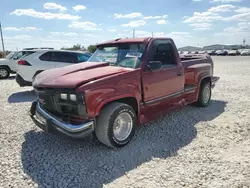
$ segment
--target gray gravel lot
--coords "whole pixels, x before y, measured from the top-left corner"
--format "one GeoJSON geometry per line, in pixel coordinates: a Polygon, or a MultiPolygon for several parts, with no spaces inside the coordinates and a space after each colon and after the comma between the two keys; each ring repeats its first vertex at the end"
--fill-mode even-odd
{"type": "Polygon", "coordinates": [[[31,87],[21,89],[15,82],[14,77],[0,81],[1,92],[0,97],[0,139],[1,143],[0,148],[0,188],[11,187],[75,187],[112,187],[116,188],[129,187],[147,187],[152,188],[157,187],[208,187],[215,188],[219,187],[234,188],[250,187],[250,63],[250,57],[214,57],[215,67],[215,74],[222,77],[213,91],[212,103],[206,108],[199,108],[192,106],[171,113],[138,129],[137,133],[129,145],[117,151],[108,148],[95,141],[88,139],[75,141],[53,135],[48,135],[36,128],[27,114],[31,102],[35,97],[31,87]]]}

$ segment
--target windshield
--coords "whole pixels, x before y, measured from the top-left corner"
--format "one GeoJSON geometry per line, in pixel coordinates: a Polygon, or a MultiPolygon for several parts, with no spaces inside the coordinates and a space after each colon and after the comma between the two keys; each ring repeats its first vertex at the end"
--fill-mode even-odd
{"type": "Polygon", "coordinates": [[[134,43],[128,44],[130,43],[125,43],[123,44],[119,44],[107,46],[100,46],[96,51],[90,58],[87,62],[105,62],[109,63],[110,66],[119,66],[129,68],[139,68],[141,63],[141,59],[145,50],[145,45],[142,43],[134,43]]]}
{"type": "Polygon", "coordinates": [[[16,52],[13,52],[9,53],[6,57],[6,59],[11,59],[12,57],[16,52]]]}

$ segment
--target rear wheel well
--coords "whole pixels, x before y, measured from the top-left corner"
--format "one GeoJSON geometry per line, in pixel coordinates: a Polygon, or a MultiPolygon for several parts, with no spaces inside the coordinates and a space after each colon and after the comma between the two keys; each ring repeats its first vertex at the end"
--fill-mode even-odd
{"type": "Polygon", "coordinates": [[[205,77],[207,78],[203,78],[200,83],[200,85],[204,84],[205,83],[210,83],[211,86],[211,77],[205,77]]]}

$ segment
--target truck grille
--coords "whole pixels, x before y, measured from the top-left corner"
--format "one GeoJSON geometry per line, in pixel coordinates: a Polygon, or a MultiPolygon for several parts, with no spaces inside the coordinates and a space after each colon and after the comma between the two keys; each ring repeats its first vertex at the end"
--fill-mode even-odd
{"type": "Polygon", "coordinates": [[[53,98],[54,98],[54,95],[48,94],[46,94],[46,92],[41,93],[37,92],[38,93],[37,96],[38,94],[38,99],[42,107],[46,110],[55,115],[60,115],[60,112],[57,110],[55,102],[53,98]]]}
{"type": "Polygon", "coordinates": [[[66,120],[70,119],[71,116],[85,116],[87,113],[85,103],[84,101],[80,101],[79,98],[76,102],[70,101],[65,101],[60,99],[60,94],[63,93],[73,93],[72,91],[64,90],[43,89],[39,88],[38,90],[36,87],[36,93],[38,97],[38,99],[42,107],[43,108],[52,114],[57,116],[60,117],[66,121],[66,120]]]}

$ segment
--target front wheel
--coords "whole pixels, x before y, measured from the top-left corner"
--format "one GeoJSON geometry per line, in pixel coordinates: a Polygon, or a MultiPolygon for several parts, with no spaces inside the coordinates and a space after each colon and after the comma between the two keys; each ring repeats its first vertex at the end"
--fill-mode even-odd
{"type": "Polygon", "coordinates": [[[209,105],[211,99],[211,95],[212,91],[211,90],[211,86],[210,82],[202,82],[200,88],[198,101],[197,102],[198,106],[205,107],[209,105]]]}
{"type": "Polygon", "coordinates": [[[4,67],[0,67],[0,79],[5,79],[9,77],[10,73],[9,69],[8,69],[4,67]]]}
{"type": "Polygon", "coordinates": [[[128,144],[134,135],[137,122],[137,117],[133,108],[130,106],[126,104],[117,102],[112,102],[114,103],[109,104],[103,108],[98,117],[96,123],[95,132],[97,137],[99,141],[106,145],[110,147],[117,148],[122,147],[128,144]]]}

